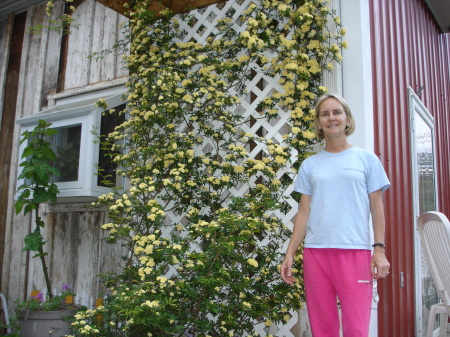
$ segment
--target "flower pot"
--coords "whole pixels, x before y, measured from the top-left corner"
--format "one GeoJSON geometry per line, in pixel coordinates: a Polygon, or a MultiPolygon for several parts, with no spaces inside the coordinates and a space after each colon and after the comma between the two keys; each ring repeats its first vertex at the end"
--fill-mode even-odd
{"type": "Polygon", "coordinates": [[[71,317],[75,315],[78,309],[70,309],[72,310],[52,311],[19,311],[20,337],[60,337],[71,334],[70,327],[70,323],[63,320],[66,317],[71,317]]]}

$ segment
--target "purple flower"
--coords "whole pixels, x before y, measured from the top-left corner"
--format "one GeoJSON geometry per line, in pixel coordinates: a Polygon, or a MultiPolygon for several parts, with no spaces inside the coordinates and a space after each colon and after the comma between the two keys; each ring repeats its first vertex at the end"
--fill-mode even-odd
{"type": "Polygon", "coordinates": [[[65,284],[65,285],[62,286],[62,290],[63,292],[67,292],[71,291],[71,289],[70,285],[65,284]]]}
{"type": "Polygon", "coordinates": [[[33,296],[33,294],[31,297],[36,300],[40,302],[43,302],[43,294],[39,292],[38,294],[33,296]]]}

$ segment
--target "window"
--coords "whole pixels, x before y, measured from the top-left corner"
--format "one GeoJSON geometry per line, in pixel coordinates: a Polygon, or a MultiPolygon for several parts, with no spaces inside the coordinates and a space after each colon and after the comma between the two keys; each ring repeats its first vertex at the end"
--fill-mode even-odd
{"type": "Polygon", "coordinates": [[[63,182],[78,181],[79,169],[80,149],[82,125],[78,124],[60,128],[57,129],[58,133],[54,135],[50,141],[54,152],[55,152],[57,159],[54,166],[58,169],[61,175],[60,177],[54,177],[54,182],[63,182]]]}
{"type": "MultiPolygon", "coordinates": [[[[124,120],[120,116],[119,112],[127,108],[122,99],[125,90],[124,86],[83,94],[59,99],[54,106],[42,111],[38,114],[17,121],[21,126],[21,133],[26,130],[32,131],[40,119],[52,123],[52,128],[58,130],[57,134],[53,135],[50,141],[57,158],[55,166],[61,173],[61,177],[55,177],[54,181],[58,186],[59,190],[58,201],[67,202],[90,201],[103,194],[110,192],[110,186],[123,187],[123,178],[116,175],[116,164],[110,160],[110,156],[106,151],[101,149],[99,142],[99,135],[102,139],[124,120]],[[116,113],[102,115],[102,108],[98,108],[94,105],[100,98],[104,98],[111,109],[115,109],[116,113]]],[[[20,154],[26,145],[22,143],[20,154]]]]}
{"type": "MultiPolygon", "coordinates": [[[[97,185],[105,187],[111,186],[117,186],[118,178],[116,175],[117,164],[110,159],[111,152],[105,149],[100,148],[98,158],[98,166],[97,185]]],[[[102,142],[106,136],[114,131],[116,126],[120,125],[124,120],[124,115],[120,113],[126,108],[126,104],[122,104],[122,105],[112,108],[116,111],[112,114],[108,112],[107,114],[103,115],[101,119],[100,133],[102,142]]]]}

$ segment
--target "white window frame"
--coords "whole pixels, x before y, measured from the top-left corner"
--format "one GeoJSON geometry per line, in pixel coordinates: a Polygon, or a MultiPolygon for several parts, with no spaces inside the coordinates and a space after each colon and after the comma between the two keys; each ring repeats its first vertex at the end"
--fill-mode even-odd
{"type": "MultiPolygon", "coordinates": [[[[58,99],[55,105],[38,113],[38,114],[18,120],[17,122],[21,127],[21,134],[25,131],[32,131],[41,119],[52,124],[51,128],[57,129],[75,125],[81,125],[81,135],[78,180],[69,182],[58,182],[56,183],[60,191],[58,195],[58,202],[86,202],[91,201],[102,195],[111,191],[109,187],[97,186],[98,170],[97,166],[100,147],[98,140],[98,135],[100,132],[102,109],[95,106],[95,104],[100,98],[105,99],[110,109],[125,103],[123,98],[126,91],[125,85],[119,86],[58,99]]],[[[124,186],[124,179],[118,179],[116,186],[120,188],[124,186]]],[[[20,154],[22,154],[26,145],[24,142],[20,147],[20,154]]],[[[18,187],[24,182],[19,181],[18,187]]],[[[19,176],[21,171],[19,167],[19,176]]]]}

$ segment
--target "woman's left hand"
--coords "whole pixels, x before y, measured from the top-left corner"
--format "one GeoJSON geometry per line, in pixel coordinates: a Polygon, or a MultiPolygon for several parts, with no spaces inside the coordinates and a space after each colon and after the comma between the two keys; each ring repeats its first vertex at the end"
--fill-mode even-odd
{"type": "Polygon", "coordinates": [[[374,279],[379,279],[387,277],[389,274],[390,265],[387,259],[386,258],[384,248],[380,247],[375,247],[372,257],[371,264],[371,271],[374,279]]]}

